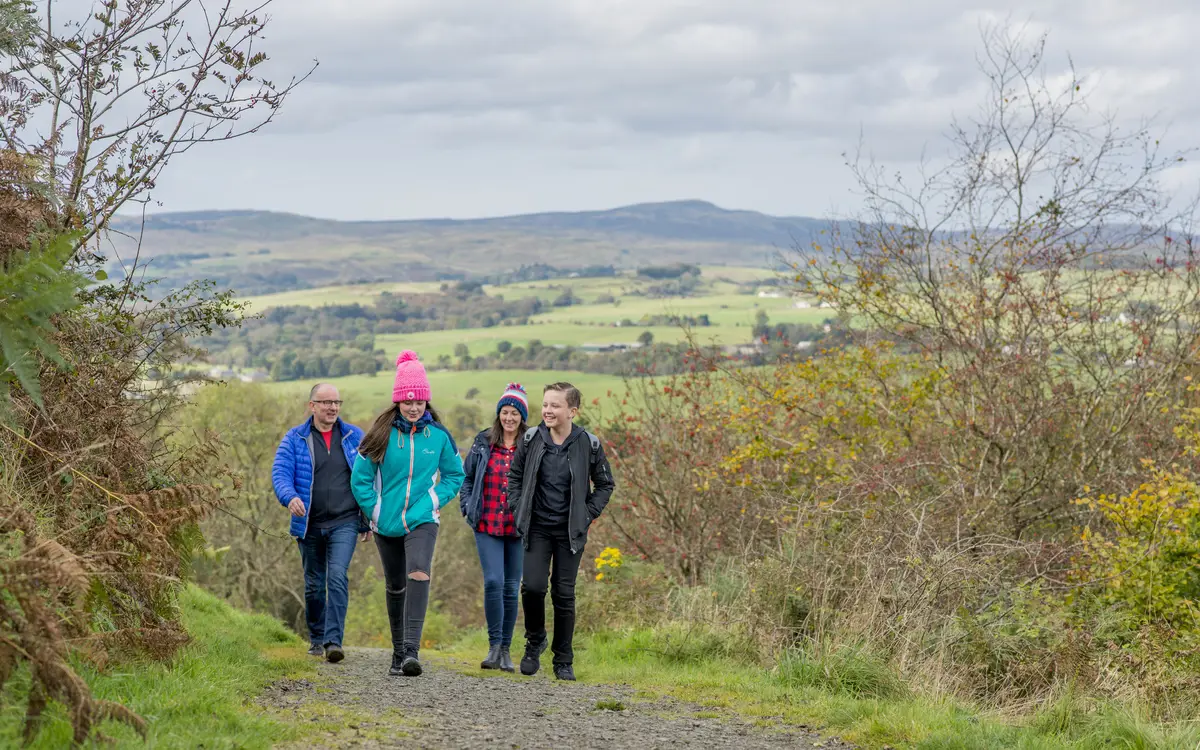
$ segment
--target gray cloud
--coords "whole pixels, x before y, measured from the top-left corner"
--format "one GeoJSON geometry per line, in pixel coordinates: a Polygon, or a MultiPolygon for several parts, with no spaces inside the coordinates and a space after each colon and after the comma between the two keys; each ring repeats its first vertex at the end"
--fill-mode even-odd
{"type": "MultiPolygon", "coordinates": [[[[697,197],[775,212],[816,213],[849,201],[840,153],[855,146],[861,133],[876,156],[901,163],[914,160],[927,145],[937,149],[952,115],[971,114],[983,100],[983,83],[976,66],[980,24],[1008,20],[1051,32],[1046,63],[1051,75],[1065,71],[1069,52],[1079,70],[1095,80],[1092,102],[1096,110],[1115,109],[1128,119],[1157,114],[1178,143],[1200,143],[1198,79],[1187,34],[1200,26],[1200,8],[1190,0],[1013,3],[994,1],[967,11],[959,0],[921,0],[909,3],[857,0],[841,3],[702,0],[410,0],[282,0],[274,5],[268,43],[277,77],[319,57],[322,65],[269,129],[252,141],[210,149],[164,179],[159,197],[171,209],[233,205],[287,208],[338,216],[483,215],[521,210],[599,207],[636,200],[697,197]],[[221,191],[218,170],[244,175],[221,191]],[[394,203],[380,197],[388,193],[414,196],[394,203]]],[[[1181,171],[1174,179],[1185,186],[1193,171],[1181,171]]]]}

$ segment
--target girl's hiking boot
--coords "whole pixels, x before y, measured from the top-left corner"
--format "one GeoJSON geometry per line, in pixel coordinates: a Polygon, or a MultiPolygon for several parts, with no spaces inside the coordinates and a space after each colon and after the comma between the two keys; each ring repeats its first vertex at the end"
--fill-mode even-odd
{"type": "Polygon", "coordinates": [[[388,674],[391,676],[399,676],[403,674],[402,668],[402,664],[404,656],[401,654],[393,653],[391,664],[388,674]]]}
{"type": "Polygon", "coordinates": [[[515,672],[515,667],[511,657],[509,647],[501,647],[500,652],[500,670],[510,673],[515,672]]]}
{"type": "Polygon", "coordinates": [[[325,649],[325,657],[329,663],[338,663],[344,659],[344,652],[341,646],[334,644],[329,644],[325,649]]]}
{"type": "Polygon", "coordinates": [[[500,655],[501,649],[499,645],[492,645],[489,649],[488,655],[481,663],[481,669],[488,670],[494,670],[501,668],[501,659],[500,655]]]}
{"type": "Polygon", "coordinates": [[[314,644],[307,650],[308,655],[315,656],[319,657],[324,656],[324,647],[318,644],[314,644]]]}
{"type": "Polygon", "coordinates": [[[401,662],[401,670],[403,675],[413,677],[418,676],[422,674],[422,667],[417,657],[419,653],[414,649],[408,649],[405,654],[401,662]]]}
{"type": "Polygon", "coordinates": [[[572,666],[570,665],[554,665],[554,672],[556,679],[566,681],[576,681],[572,666]]]}
{"type": "Polygon", "coordinates": [[[544,637],[536,642],[527,642],[525,653],[520,663],[520,670],[523,675],[530,676],[536,674],[540,667],[540,656],[545,650],[547,646],[547,639],[544,637]]]}

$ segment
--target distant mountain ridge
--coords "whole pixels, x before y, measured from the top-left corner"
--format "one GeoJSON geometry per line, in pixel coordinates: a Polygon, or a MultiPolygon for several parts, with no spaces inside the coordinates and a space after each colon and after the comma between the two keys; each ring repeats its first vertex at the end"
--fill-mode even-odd
{"type": "MultiPolygon", "coordinates": [[[[778,217],[754,211],[725,209],[700,199],[637,204],[602,210],[546,212],[471,219],[430,218],[397,220],[348,220],[324,219],[283,212],[248,210],[214,210],[149,214],[146,219],[146,230],[161,231],[210,232],[225,234],[257,234],[282,239],[328,232],[365,237],[376,237],[423,230],[454,228],[476,230],[496,229],[553,232],[587,232],[642,235],[666,239],[702,241],[730,241],[768,245],[789,246],[798,237],[807,237],[829,225],[829,221],[807,217],[778,217]]],[[[141,225],[140,217],[121,217],[113,221],[113,228],[126,232],[136,231],[141,225]]]]}
{"type": "Polygon", "coordinates": [[[703,200],[628,205],[607,210],[539,213],[489,218],[343,221],[276,212],[247,210],[178,212],[147,215],[144,226],[140,217],[114,218],[110,235],[117,257],[128,259],[136,252],[151,261],[150,274],[175,287],[201,277],[245,294],[370,281],[425,281],[486,276],[539,264],[567,270],[609,265],[622,269],[681,262],[710,265],[773,266],[796,246],[807,246],[831,223],[809,217],[777,217],[753,211],[724,209],[703,200]]]}

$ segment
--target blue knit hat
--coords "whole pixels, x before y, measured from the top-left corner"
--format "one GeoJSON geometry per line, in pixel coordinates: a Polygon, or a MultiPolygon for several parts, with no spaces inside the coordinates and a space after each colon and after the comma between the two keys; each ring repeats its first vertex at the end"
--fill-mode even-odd
{"type": "Polygon", "coordinates": [[[497,415],[504,406],[512,406],[520,412],[523,421],[528,421],[528,403],[526,391],[520,383],[509,383],[504,393],[497,404],[497,415]]]}

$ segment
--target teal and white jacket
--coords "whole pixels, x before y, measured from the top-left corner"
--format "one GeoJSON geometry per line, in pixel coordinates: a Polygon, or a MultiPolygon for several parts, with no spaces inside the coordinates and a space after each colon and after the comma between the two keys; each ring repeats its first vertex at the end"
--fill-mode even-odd
{"type": "Polygon", "coordinates": [[[352,469],[351,486],[355,499],[370,522],[371,530],[383,536],[396,537],[404,536],[422,523],[440,523],[440,509],[457,495],[464,479],[463,465],[453,438],[445,427],[433,420],[427,411],[415,424],[398,417],[390,431],[388,447],[381,463],[377,463],[359,454],[352,469]]]}

